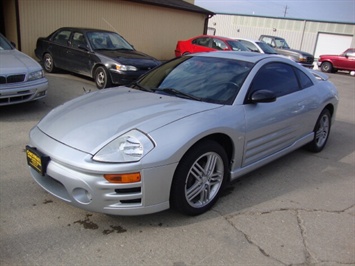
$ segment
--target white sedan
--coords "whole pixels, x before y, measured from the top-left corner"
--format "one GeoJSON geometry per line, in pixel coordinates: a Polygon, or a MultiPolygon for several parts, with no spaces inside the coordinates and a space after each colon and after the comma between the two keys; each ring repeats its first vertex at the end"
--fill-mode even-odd
{"type": "Polygon", "coordinates": [[[232,38],[237,40],[240,42],[252,52],[262,53],[267,54],[278,54],[271,46],[259,40],[255,40],[242,38],[232,38]]]}
{"type": "Polygon", "coordinates": [[[139,215],[157,212],[173,207],[186,215],[197,215],[205,212],[213,206],[227,183],[294,150],[304,146],[312,152],[320,152],[326,145],[335,116],[338,102],[337,90],[321,72],[317,78],[307,69],[283,57],[247,52],[232,52],[225,51],[189,55],[174,59],[149,72],[129,87],[118,87],[89,93],[66,103],[53,110],[30,131],[30,143],[26,148],[27,159],[32,177],[43,188],[56,197],[70,204],[89,211],[118,215],[139,215]]]}
{"type": "Polygon", "coordinates": [[[48,86],[48,82],[44,75],[42,67],[33,59],[27,55],[19,51],[15,48],[14,44],[9,41],[0,33],[0,106],[21,103],[40,99],[46,96],[48,86]]]}

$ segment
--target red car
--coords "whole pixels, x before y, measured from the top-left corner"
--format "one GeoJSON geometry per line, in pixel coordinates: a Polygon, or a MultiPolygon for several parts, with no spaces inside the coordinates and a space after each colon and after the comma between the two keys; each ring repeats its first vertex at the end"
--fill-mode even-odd
{"type": "Polygon", "coordinates": [[[175,53],[176,57],[181,56],[187,54],[201,52],[207,52],[221,50],[245,51],[249,51],[242,43],[237,40],[229,38],[216,36],[206,35],[200,35],[187,40],[182,40],[178,41],[176,46],[175,53]]]}
{"type": "Polygon", "coordinates": [[[349,48],[344,52],[340,55],[320,55],[319,59],[318,60],[318,66],[321,70],[323,72],[335,72],[338,70],[342,70],[355,71],[355,48],[349,48]]]}

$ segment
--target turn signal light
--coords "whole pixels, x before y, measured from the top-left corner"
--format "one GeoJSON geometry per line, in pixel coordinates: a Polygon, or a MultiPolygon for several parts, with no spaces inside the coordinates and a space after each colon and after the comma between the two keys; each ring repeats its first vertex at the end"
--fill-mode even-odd
{"type": "Polygon", "coordinates": [[[134,183],[139,182],[141,181],[141,177],[140,173],[130,173],[126,174],[105,174],[104,177],[108,182],[113,183],[134,183]]]}

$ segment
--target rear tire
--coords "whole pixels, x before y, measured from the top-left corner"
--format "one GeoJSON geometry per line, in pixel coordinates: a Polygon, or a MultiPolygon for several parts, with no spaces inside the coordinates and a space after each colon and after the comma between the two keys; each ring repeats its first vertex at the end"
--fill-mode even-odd
{"type": "Polygon", "coordinates": [[[212,207],[216,202],[227,181],[228,173],[228,158],[225,151],[217,142],[210,140],[206,140],[197,144],[189,150],[181,160],[177,168],[173,179],[170,197],[170,202],[172,207],[185,214],[194,216],[204,213],[212,207]]]}
{"type": "Polygon", "coordinates": [[[43,62],[44,68],[46,72],[51,73],[55,72],[56,69],[54,61],[52,57],[49,53],[45,53],[47,54],[44,54],[43,58],[43,62]]]}
{"type": "Polygon", "coordinates": [[[329,62],[323,62],[321,65],[321,70],[322,72],[331,73],[333,71],[333,67],[331,63],[329,62]]]}
{"type": "Polygon", "coordinates": [[[310,151],[316,153],[322,151],[326,144],[330,133],[331,125],[331,117],[330,113],[328,109],[324,109],[320,115],[316,123],[314,130],[314,139],[305,147],[310,151]]]}
{"type": "Polygon", "coordinates": [[[106,68],[102,66],[100,66],[95,70],[94,74],[94,78],[96,85],[98,89],[102,89],[107,88],[111,86],[111,79],[106,68]]]}

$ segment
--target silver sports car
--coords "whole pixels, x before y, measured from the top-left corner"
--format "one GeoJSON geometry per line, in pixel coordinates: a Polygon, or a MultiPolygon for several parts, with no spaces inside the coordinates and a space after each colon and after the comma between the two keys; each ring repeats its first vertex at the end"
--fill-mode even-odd
{"type": "Polygon", "coordinates": [[[319,152],[325,147],[336,112],[338,101],[337,90],[324,74],[313,72],[283,57],[245,52],[228,52],[224,51],[189,55],[174,59],[149,72],[129,87],[118,87],[85,94],[54,109],[30,131],[30,144],[25,148],[31,174],[38,184],[53,195],[73,205],[90,211],[118,215],[139,215],[157,212],[172,207],[185,214],[196,215],[203,213],[213,206],[227,183],[302,146],[313,152],[319,152]]]}

